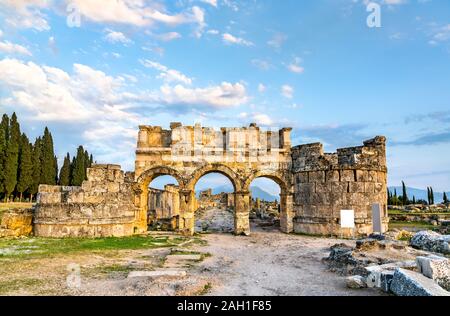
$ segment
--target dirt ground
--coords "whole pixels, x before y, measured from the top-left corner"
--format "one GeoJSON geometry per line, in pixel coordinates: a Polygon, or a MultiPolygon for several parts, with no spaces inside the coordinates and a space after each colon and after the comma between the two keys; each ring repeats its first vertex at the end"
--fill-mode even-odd
{"type": "MultiPolygon", "coordinates": [[[[197,238],[173,248],[109,251],[102,253],[63,254],[52,258],[39,258],[14,262],[3,261],[0,271],[1,295],[111,295],[115,296],[134,295],[219,295],[226,296],[247,295],[345,295],[382,295],[379,291],[370,289],[354,290],[346,288],[344,278],[327,270],[321,259],[329,254],[329,246],[343,241],[335,239],[327,239],[295,235],[286,235],[273,228],[261,227],[253,224],[251,237],[238,237],[231,234],[206,234],[201,236],[202,243],[197,238]],[[128,277],[131,271],[154,271],[186,273],[186,276],[128,277]]],[[[344,241],[351,245],[351,241],[344,241]]]]}

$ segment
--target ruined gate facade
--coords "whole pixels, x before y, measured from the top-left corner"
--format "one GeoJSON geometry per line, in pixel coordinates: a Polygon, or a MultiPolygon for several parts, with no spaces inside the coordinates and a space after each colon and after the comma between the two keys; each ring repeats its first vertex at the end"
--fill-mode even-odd
{"type": "Polygon", "coordinates": [[[289,128],[272,131],[263,131],[255,124],[242,128],[223,128],[219,130],[198,125],[192,126],[183,126],[179,123],[172,123],[168,131],[158,126],[140,126],[136,150],[135,171],[124,173],[117,165],[96,165],[88,170],[88,178],[81,187],[40,186],[35,213],[35,234],[41,236],[59,237],[70,236],[123,236],[145,232],[147,228],[149,185],[156,177],[167,175],[174,177],[178,183],[179,200],[178,214],[174,214],[175,229],[182,233],[190,235],[194,233],[196,204],[195,185],[202,176],[211,173],[220,173],[227,177],[234,186],[235,224],[235,233],[248,235],[250,231],[250,185],[253,180],[260,177],[270,178],[280,186],[280,225],[283,232],[341,236],[370,234],[372,230],[372,204],[381,204],[383,229],[388,230],[387,200],[386,138],[379,136],[364,142],[362,146],[340,149],[335,153],[324,153],[322,144],[309,144],[292,147],[289,128]],[[355,210],[355,230],[341,229],[340,210],[355,210]]]}

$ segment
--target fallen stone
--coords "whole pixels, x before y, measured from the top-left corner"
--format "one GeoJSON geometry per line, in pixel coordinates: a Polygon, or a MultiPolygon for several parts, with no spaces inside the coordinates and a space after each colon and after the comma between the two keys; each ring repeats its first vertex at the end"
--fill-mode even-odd
{"type": "Polygon", "coordinates": [[[358,275],[356,276],[350,276],[346,278],[346,284],[348,288],[355,289],[366,288],[367,286],[366,282],[364,277],[358,275]]]}
{"type": "Polygon", "coordinates": [[[395,272],[392,280],[390,286],[390,291],[398,296],[450,296],[450,292],[445,290],[432,280],[428,278],[417,272],[412,271],[398,268],[395,272]]]}
{"type": "Polygon", "coordinates": [[[157,271],[133,271],[128,274],[128,278],[134,278],[145,277],[149,278],[170,277],[183,277],[187,276],[186,271],[178,270],[161,270],[157,271]]]}
{"type": "Polygon", "coordinates": [[[391,279],[392,280],[394,273],[397,268],[401,268],[412,269],[416,268],[416,261],[402,261],[400,262],[390,263],[382,265],[374,265],[366,267],[365,269],[368,275],[366,281],[368,287],[373,288],[381,288],[384,292],[389,292],[389,287],[391,279]]]}
{"type": "Polygon", "coordinates": [[[450,239],[450,235],[442,235],[438,233],[431,231],[420,231],[411,238],[410,245],[415,248],[433,252],[446,254],[450,254],[450,248],[449,243],[450,239]]]}
{"type": "Polygon", "coordinates": [[[425,276],[435,281],[442,287],[448,291],[450,290],[450,263],[449,259],[433,255],[432,256],[424,257],[421,256],[416,258],[417,264],[420,272],[425,276]]]}

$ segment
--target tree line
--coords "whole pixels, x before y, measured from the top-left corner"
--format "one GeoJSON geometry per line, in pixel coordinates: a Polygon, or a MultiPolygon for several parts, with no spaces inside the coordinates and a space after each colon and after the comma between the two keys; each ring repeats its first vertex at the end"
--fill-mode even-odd
{"type": "Polygon", "coordinates": [[[46,126],[43,135],[37,137],[32,144],[25,133],[21,133],[21,129],[15,112],[10,118],[7,114],[3,114],[0,124],[0,198],[6,202],[13,201],[32,201],[38,191],[39,184],[71,186],[80,186],[86,178],[86,171],[93,163],[93,156],[81,146],[78,147],[76,156],[71,159],[69,153],[65,156],[63,165],[59,171],[57,157],[55,154],[52,134],[46,126]]]}
{"type": "MultiPolygon", "coordinates": [[[[396,189],[392,192],[388,189],[388,204],[391,205],[401,206],[402,205],[412,205],[416,204],[433,205],[435,204],[435,195],[432,187],[427,187],[427,201],[420,199],[418,201],[414,195],[412,199],[409,199],[404,181],[402,181],[402,194],[398,196],[396,189]]],[[[450,202],[447,196],[446,191],[443,194],[443,204],[449,204],[450,202]]]]}

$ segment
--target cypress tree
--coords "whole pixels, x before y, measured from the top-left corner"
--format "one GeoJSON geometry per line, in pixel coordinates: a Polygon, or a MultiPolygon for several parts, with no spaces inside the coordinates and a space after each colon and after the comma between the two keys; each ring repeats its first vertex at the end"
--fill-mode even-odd
{"type": "Polygon", "coordinates": [[[17,117],[14,112],[10,120],[9,131],[9,137],[7,141],[6,155],[5,168],[5,198],[8,202],[10,196],[16,187],[17,183],[18,167],[19,149],[20,145],[19,146],[21,136],[19,123],[17,121],[17,117]]]}
{"type": "Polygon", "coordinates": [[[0,124],[0,194],[4,193],[5,189],[5,166],[6,158],[7,138],[7,131],[9,124],[9,118],[7,118],[6,114],[5,114],[0,124]]]}
{"type": "Polygon", "coordinates": [[[87,168],[90,168],[90,157],[88,152],[86,149],[85,154],[85,161],[84,176],[84,180],[87,180],[87,168]]]}
{"type": "Polygon", "coordinates": [[[33,197],[38,191],[39,186],[41,179],[41,167],[42,145],[42,141],[40,137],[38,137],[35,141],[33,148],[32,162],[33,166],[32,179],[32,183],[29,189],[30,193],[30,201],[34,200],[33,199],[33,197]]]}
{"type": "Polygon", "coordinates": [[[59,185],[65,186],[69,186],[70,185],[71,163],[70,159],[70,155],[68,152],[65,158],[64,157],[64,162],[60,172],[59,181],[59,185]]]}
{"type": "Polygon", "coordinates": [[[443,195],[443,200],[444,204],[448,204],[449,202],[449,200],[448,200],[446,192],[444,192],[443,195]]]}
{"type": "Polygon", "coordinates": [[[402,182],[402,201],[403,205],[407,205],[408,203],[408,199],[407,195],[406,186],[403,180],[402,182]]]}
{"type": "Polygon", "coordinates": [[[33,178],[32,149],[32,147],[26,135],[22,133],[20,150],[19,157],[19,171],[18,176],[17,191],[20,195],[19,201],[21,202],[23,197],[23,193],[31,187],[33,178]]]}
{"type": "Polygon", "coordinates": [[[79,146],[78,148],[76,157],[74,162],[73,173],[73,178],[72,185],[75,186],[81,186],[82,183],[85,179],[86,175],[85,162],[85,150],[84,152],[83,146],[79,146]]]}
{"type": "Polygon", "coordinates": [[[91,168],[94,163],[93,156],[91,153],[90,157],[89,168],[90,166],[91,168]]]}
{"type": "Polygon", "coordinates": [[[433,189],[434,188],[430,187],[430,193],[431,205],[434,205],[435,203],[434,198],[434,194],[433,189]]]}
{"type": "Polygon", "coordinates": [[[413,198],[412,202],[415,206],[416,202],[416,199],[414,195],[413,198]]]}
{"type": "Polygon", "coordinates": [[[52,136],[47,127],[46,126],[42,140],[42,145],[41,160],[42,164],[41,173],[41,179],[40,184],[56,185],[57,174],[55,166],[55,157],[53,144],[53,140],[52,136]]]}

